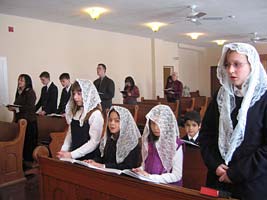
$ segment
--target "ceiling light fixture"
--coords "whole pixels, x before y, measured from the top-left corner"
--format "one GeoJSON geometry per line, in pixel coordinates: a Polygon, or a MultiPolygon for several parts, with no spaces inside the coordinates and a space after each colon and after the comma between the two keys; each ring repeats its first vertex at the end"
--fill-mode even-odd
{"type": "Polygon", "coordinates": [[[213,42],[217,43],[217,45],[221,46],[228,40],[214,40],[213,42]]]}
{"type": "Polygon", "coordinates": [[[192,33],[188,33],[185,35],[192,37],[190,38],[194,40],[198,39],[199,35],[200,36],[205,34],[201,33],[194,32],[192,33]]]}
{"type": "Polygon", "coordinates": [[[101,7],[87,7],[89,8],[85,8],[84,11],[89,14],[92,19],[97,20],[100,16],[101,15],[109,10],[106,9],[101,7]]]}
{"type": "Polygon", "coordinates": [[[149,27],[153,32],[158,32],[160,28],[161,27],[167,25],[165,23],[157,22],[152,22],[144,24],[149,27]]]}

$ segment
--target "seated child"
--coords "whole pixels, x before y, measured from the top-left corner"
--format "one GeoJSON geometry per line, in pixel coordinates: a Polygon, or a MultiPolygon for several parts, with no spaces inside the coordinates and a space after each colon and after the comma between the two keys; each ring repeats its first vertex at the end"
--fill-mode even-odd
{"type": "Polygon", "coordinates": [[[199,140],[198,135],[199,137],[199,131],[201,127],[201,118],[199,113],[195,111],[191,111],[193,112],[187,112],[184,117],[184,125],[187,136],[186,134],[182,139],[185,140],[192,142],[198,145],[199,145],[199,140]]]}
{"type": "Polygon", "coordinates": [[[60,152],[56,153],[58,158],[70,158],[77,159],[81,160],[94,158],[99,151],[98,149],[102,133],[103,125],[104,121],[102,116],[100,103],[101,101],[97,91],[93,83],[88,80],[79,79],[74,82],[71,88],[71,96],[69,101],[66,107],[66,115],[65,115],[67,122],[70,126],[60,152]]]}
{"type": "Polygon", "coordinates": [[[141,162],[141,146],[139,142],[141,136],[136,124],[130,112],[125,108],[117,106],[112,106],[109,113],[108,112],[107,130],[105,135],[101,142],[100,147],[101,156],[96,157],[94,160],[84,160],[88,163],[97,167],[103,168],[105,167],[110,168],[121,169],[119,170],[127,169],[131,169],[140,166],[141,162]]]}
{"type": "Polygon", "coordinates": [[[179,138],[179,131],[176,119],[172,111],[169,106],[163,105],[156,105],[146,116],[147,120],[146,124],[142,138],[142,156],[143,162],[141,167],[132,170],[141,175],[147,176],[151,179],[157,182],[162,183],[171,183],[175,185],[181,186],[182,184],[183,153],[183,147],[182,143],[179,138]]]}

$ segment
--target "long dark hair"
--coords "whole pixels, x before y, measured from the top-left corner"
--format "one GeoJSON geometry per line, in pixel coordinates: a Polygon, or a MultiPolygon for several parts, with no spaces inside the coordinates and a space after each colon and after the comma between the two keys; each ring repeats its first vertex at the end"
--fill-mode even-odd
{"type": "Polygon", "coordinates": [[[81,92],[82,90],[78,82],[76,81],[72,84],[71,88],[71,92],[72,96],[71,97],[74,103],[74,107],[72,109],[72,114],[75,115],[75,114],[80,107],[75,103],[74,99],[74,95],[73,95],[75,91],[81,92]]]}
{"type": "Polygon", "coordinates": [[[32,89],[33,88],[32,84],[32,80],[30,76],[27,74],[20,74],[18,78],[19,81],[20,78],[24,78],[25,82],[25,89],[29,88],[32,89]]]}
{"type": "Polygon", "coordinates": [[[148,142],[153,142],[153,143],[159,139],[159,136],[154,135],[151,128],[151,120],[149,120],[149,129],[148,142]]]}
{"type": "MultiPolygon", "coordinates": [[[[119,117],[120,119],[120,116],[118,112],[114,109],[110,110],[107,121],[107,129],[106,133],[107,131],[107,136],[108,140],[111,139],[112,134],[111,133],[108,126],[108,121],[111,114],[113,112],[117,113],[117,114],[119,117]]],[[[116,140],[119,138],[120,132],[119,132],[116,138],[116,140]]]]}
{"type": "MultiPolygon", "coordinates": [[[[129,82],[130,84],[130,90],[131,90],[135,87],[135,83],[133,78],[130,76],[129,76],[125,78],[125,83],[126,85],[126,82],[129,82]]],[[[124,91],[125,90],[126,90],[128,86],[127,87],[125,84],[124,91]]]]}

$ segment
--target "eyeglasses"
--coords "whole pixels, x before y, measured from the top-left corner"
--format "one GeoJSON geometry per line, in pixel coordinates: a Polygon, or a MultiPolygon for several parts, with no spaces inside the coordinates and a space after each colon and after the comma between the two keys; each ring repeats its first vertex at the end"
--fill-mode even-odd
{"type": "Polygon", "coordinates": [[[234,68],[239,68],[246,64],[250,64],[248,63],[235,62],[233,63],[225,63],[224,66],[225,68],[229,68],[230,66],[234,66],[234,68]]]}

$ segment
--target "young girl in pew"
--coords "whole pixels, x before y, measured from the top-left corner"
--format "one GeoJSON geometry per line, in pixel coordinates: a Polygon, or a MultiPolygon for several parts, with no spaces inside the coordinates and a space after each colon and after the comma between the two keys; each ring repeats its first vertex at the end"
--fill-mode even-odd
{"type": "Polygon", "coordinates": [[[100,147],[101,155],[97,157],[93,160],[84,160],[88,163],[97,167],[103,168],[105,167],[110,168],[121,169],[119,170],[127,169],[131,169],[140,166],[141,162],[141,146],[139,140],[141,136],[136,124],[130,112],[125,108],[117,106],[113,106],[108,114],[107,129],[103,139],[102,139],[100,147]]]}
{"type": "Polygon", "coordinates": [[[18,78],[18,85],[14,103],[14,105],[18,105],[16,107],[11,105],[7,107],[9,110],[14,112],[14,121],[17,122],[21,119],[26,119],[27,121],[27,125],[24,143],[23,155],[24,163],[24,170],[26,165],[28,166],[29,162],[33,161],[32,155],[33,151],[37,144],[38,135],[37,124],[37,120],[35,112],[35,107],[36,95],[33,89],[32,85],[32,81],[30,76],[26,74],[20,74],[18,78]]]}
{"type": "Polygon", "coordinates": [[[146,116],[147,120],[142,139],[143,144],[142,149],[142,156],[143,162],[141,167],[133,169],[133,171],[141,175],[147,176],[151,179],[160,183],[171,183],[175,185],[182,186],[182,180],[183,158],[183,148],[182,143],[179,138],[179,131],[176,119],[172,111],[169,106],[163,105],[156,105],[146,116]]]}
{"type": "Polygon", "coordinates": [[[74,83],[71,88],[71,97],[66,107],[66,119],[68,124],[70,125],[63,145],[60,152],[56,153],[58,158],[70,158],[82,160],[87,159],[91,159],[95,157],[99,152],[99,145],[102,133],[103,126],[104,120],[101,111],[100,98],[97,91],[95,87],[91,81],[82,79],[77,79],[74,83]]]}

